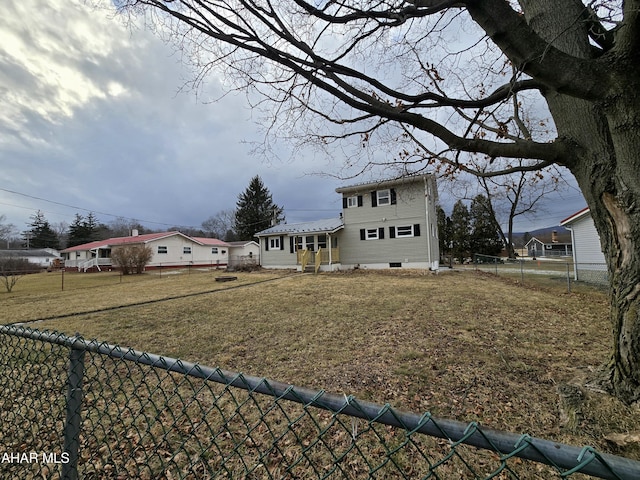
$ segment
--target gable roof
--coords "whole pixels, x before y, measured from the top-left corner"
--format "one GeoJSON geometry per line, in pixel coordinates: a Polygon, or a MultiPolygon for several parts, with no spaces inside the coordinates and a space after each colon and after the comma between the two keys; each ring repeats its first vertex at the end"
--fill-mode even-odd
{"type": "Polygon", "coordinates": [[[550,233],[543,233],[539,235],[533,236],[525,245],[526,248],[531,242],[536,241],[542,244],[547,245],[560,245],[571,244],[571,235],[569,231],[565,231],[563,232],[556,232],[556,241],[553,241],[553,235],[550,233]]]}
{"type": "Polygon", "coordinates": [[[586,207],[581,210],[562,220],[560,223],[561,226],[564,226],[568,224],[572,223],[590,213],[590,207],[586,207]]]}
{"type": "Polygon", "coordinates": [[[61,251],[61,253],[67,253],[77,251],[85,251],[121,245],[130,244],[146,243],[171,237],[177,235],[201,245],[224,246],[228,246],[227,243],[217,239],[198,237],[190,237],[178,231],[171,231],[129,236],[125,237],[116,237],[92,242],[68,248],[61,251]]]}
{"type": "Polygon", "coordinates": [[[342,218],[331,218],[329,219],[325,219],[307,222],[303,222],[290,224],[281,224],[264,230],[255,234],[257,237],[280,234],[286,233],[289,234],[298,234],[303,233],[307,234],[316,233],[333,233],[343,228],[344,226],[342,218]]]}
{"type": "Polygon", "coordinates": [[[215,246],[223,246],[227,247],[231,245],[230,244],[221,240],[215,238],[201,237],[188,237],[190,238],[196,242],[202,244],[202,245],[215,246]]]}
{"type": "Polygon", "coordinates": [[[232,247],[243,247],[250,244],[253,244],[257,246],[259,245],[253,240],[245,240],[243,241],[238,241],[226,242],[232,247]]]}

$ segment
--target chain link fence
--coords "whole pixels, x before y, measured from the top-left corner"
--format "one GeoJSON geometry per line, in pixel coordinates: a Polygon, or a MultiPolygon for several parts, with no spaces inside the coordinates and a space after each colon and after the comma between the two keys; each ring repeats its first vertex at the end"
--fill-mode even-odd
{"type": "Polygon", "coordinates": [[[579,478],[640,479],[640,462],[540,439],[495,431],[480,426],[399,411],[389,406],[360,401],[350,396],[332,394],[230,372],[75,337],[12,326],[0,326],[0,439],[0,474],[1,478],[88,479],[197,479],[218,478],[267,479],[361,479],[458,479],[579,478]]]}
{"type": "Polygon", "coordinates": [[[474,254],[472,264],[475,269],[499,275],[512,277],[518,280],[523,284],[530,282],[560,281],[566,285],[567,290],[571,292],[572,285],[578,282],[584,284],[602,288],[608,288],[608,278],[607,265],[603,263],[575,263],[561,259],[524,259],[520,258],[514,259],[509,258],[474,254]]]}

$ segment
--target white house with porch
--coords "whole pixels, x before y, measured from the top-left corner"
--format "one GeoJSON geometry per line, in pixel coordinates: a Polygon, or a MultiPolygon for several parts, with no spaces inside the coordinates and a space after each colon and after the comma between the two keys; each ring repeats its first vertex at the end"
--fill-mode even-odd
{"type": "Polygon", "coordinates": [[[107,270],[117,267],[112,261],[111,256],[112,249],[127,245],[149,245],[152,250],[152,258],[145,269],[185,267],[226,267],[228,262],[229,244],[220,240],[211,238],[191,237],[177,231],[146,234],[140,235],[134,230],[133,235],[126,237],[118,237],[93,242],[68,248],[61,251],[66,269],[76,269],[83,272],[107,270]]]}

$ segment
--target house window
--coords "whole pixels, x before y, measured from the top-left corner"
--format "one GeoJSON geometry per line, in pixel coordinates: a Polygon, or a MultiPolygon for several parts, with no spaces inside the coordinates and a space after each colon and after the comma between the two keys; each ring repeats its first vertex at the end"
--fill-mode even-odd
{"type": "Polygon", "coordinates": [[[392,189],[387,189],[375,191],[371,192],[371,206],[373,207],[391,205],[396,205],[396,194],[395,189],[391,188],[392,189]]]}
{"type": "Polygon", "coordinates": [[[420,224],[415,224],[413,225],[409,225],[394,227],[389,227],[390,238],[405,238],[416,237],[420,236],[420,224]]]}
{"type": "Polygon", "coordinates": [[[372,228],[368,229],[360,229],[360,240],[373,240],[384,239],[384,228],[372,228]]]}
{"type": "Polygon", "coordinates": [[[306,236],[305,239],[306,249],[312,251],[314,251],[315,236],[311,235],[313,236],[306,236]]]}
{"type": "Polygon", "coordinates": [[[391,194],[389,189],[385,189],[387,190],[381,190],[377,191],[377,205],[381,206],[382,205],[390,205],[391,203],[391,194]]]}
{"type": "Polygon", "coordinates": [[[184,246],[183,249],[183,254],[191,254],[191,247],[189,246],[184,246]]]}
{"type": "Polygon", "coordinates": [[[213,254],[218,254],[218,247],[212,247],[211,252],[213,254]]]}
{"type": "Polygon", "coordinates": [[[396,229],[396,237],[413,237],[414,235],[414,230],[413,225],[408,225],[410,226],[398,226],[396,229]]]}
{"type": "Polygon", "coordinates": [[[166,246],[158,246],[157,249],[157,253],[160,254],[167,254],[168,252],[168,247],[166,246]]]}
{"type": "Polygon", "coordinates": [[[319,235],[317,241],[318,249],[326,249],[327,247],[327,236],[325,235],[319,235]]]}
{"type": "Polygon", "coordinates": [[[278,237],[271,237],[269,240],[270,243],[269,244],[270,249],[280,249],[280,238],[278,237]]]}
{"type": "Polygon", "coordinates": [[[343,197],[342,201],[343,203],[343,208],[351,208],[362,207],[363,205],[363,196],[361,195],[355,195],[353,196],[347,197],[343,197]]]}

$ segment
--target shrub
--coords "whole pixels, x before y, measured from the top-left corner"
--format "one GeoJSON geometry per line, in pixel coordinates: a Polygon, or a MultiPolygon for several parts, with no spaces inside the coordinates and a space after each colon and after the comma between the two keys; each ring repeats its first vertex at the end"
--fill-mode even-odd
{"type": "Polygon", "coordinates": [[[114,247],[111,254],[111,258],[116,265],[119,266],[124,275],[132,274],[134,273],[139,274],[143,273],[145,267],[151,259],[153,255],[153,251],[151,247],[147,245],[135,244],[137,245],[129,245],[114,247]]]}

